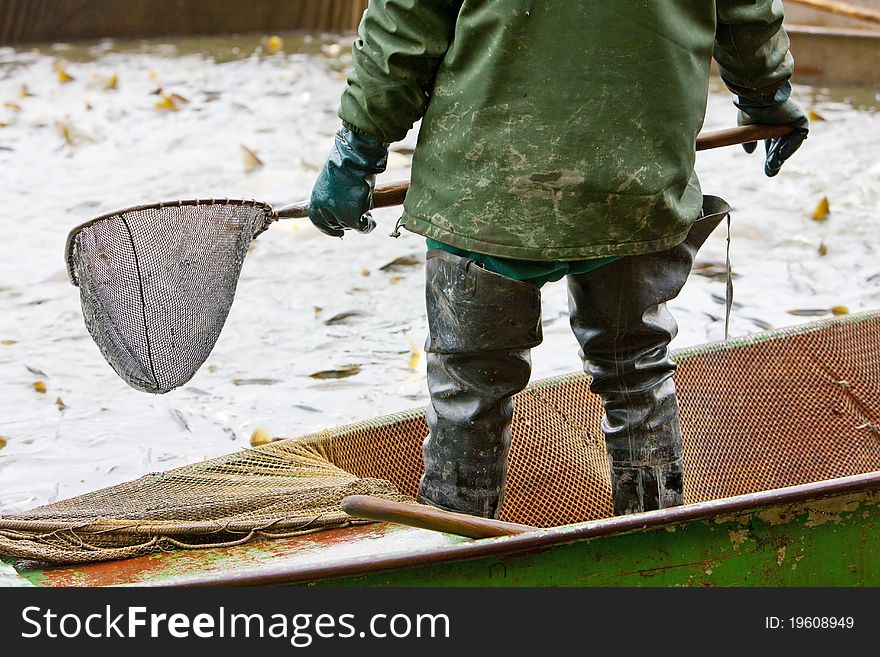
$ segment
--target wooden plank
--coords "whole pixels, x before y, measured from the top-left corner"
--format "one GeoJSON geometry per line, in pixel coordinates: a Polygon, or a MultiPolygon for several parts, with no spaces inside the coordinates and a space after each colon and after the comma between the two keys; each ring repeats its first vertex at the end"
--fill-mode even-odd
{"type": "Polygon", "coordinates": [[[261,32],[268,33],[289,30],[355,31],[366,3],[362,0],[227,0],[221,3],[211,0],[6,0],[0,14],[0,45],[70,41],[104,38],[136,38],[156,36],[261,32]]]}

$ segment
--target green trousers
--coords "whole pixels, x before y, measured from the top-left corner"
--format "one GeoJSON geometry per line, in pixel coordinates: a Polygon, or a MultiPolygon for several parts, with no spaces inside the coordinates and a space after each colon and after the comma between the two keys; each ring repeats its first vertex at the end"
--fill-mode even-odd
{"type": "Polygon", "coordinates": [[[526,282],[540,287],[547,283],[557,281],[568,275],[584,274],[619,259],[617,256],[584,260],[568,261],[543,261],[523,260],[491,256],[484,254],[467,251],[427,238],[427,250],[438,249],[443,250],[459,256],[469,258],[477,262],[489,271],[517,281],[526,282]]]}

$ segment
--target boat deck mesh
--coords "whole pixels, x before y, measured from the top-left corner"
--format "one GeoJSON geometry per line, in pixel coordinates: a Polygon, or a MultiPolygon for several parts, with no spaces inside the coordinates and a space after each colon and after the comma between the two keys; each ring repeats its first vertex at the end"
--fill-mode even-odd
{"type": "MultiPolygon", "coordinates": [[[[360,493],[413,503],[421,471],[421,444],[427,433],[423,410],[415,410],[274,443],[172,470],[11,516],[0,517],[0,555],[58,563],[79,563],[129,557],[161,550],[232,545],[258,539],[305,533],[352,523],[339,507],[342,498],[360,493]]],[[[880,311],[830,320],[676,352],[679,397],[684,438],[685,500],[689,503],[880,470],[880,311]]],[[[607,517],[612,513],[607,459],[600,430],[601,404],[589,391],[587,375],[575,374],[536,382],[517,397],[507,494],[500,517],[505,520],[544,527],[607,517]]]]}

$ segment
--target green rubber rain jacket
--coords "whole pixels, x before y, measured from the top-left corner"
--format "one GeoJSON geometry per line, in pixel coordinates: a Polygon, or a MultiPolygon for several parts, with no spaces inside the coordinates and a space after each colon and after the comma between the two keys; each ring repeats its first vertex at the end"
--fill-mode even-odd
{"type": "Polygon", "coordinates": [[[388,142],[402,139],[416,121],[423,118],[401,225],[407,229],[463,250],[525,260],[570,260],[635,254],[666,249],[682,241],[701,210],[702,195],[694,169],[696,138],[704,119],[713,52],[725,82],[735,93],[758,99],[769,98],[791,75],[792,65],[781,0],[370,0],[353,47],[353,69],[341,102],[340,117],[354,131],[388,142]]]}

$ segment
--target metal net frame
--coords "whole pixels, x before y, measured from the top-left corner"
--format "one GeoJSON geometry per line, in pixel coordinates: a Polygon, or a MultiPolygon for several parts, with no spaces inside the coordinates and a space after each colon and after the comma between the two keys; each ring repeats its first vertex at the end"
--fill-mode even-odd
{"type": "Polygon", "coordinates": [[[158,394],[169,392],[190,380],[211,352],[223,328],[233,301],[241,269],[251,241],[279,217],[270,205],[255,201],[217,199],[169,202],[140,206],[104,215],[71,230],[64,250],[70,281],[79,287],[85,324],[104,357],[122,379],[138,390],[158,394]]]}
{"type": "MultiPolygon", "coordinates": [[[[230,454],[0,519],[0,555],[58,563],[78,563],[130,557],[163,550],[233,545],[259,539],[296,535],[360,522],[340,511],[341,499],[354,493],[413,503],[422,469],[421,445],[428,432],[423,409],[415,409],[230,454]]],[[[674,354],[679,366],[676,376],[684,440],[685,503],[692,503],[880,470],[880,310],[680,350],[674,354]]],[[[589,376],[578,373],[535,382],[516,397],[507,494],[501,512],[501,520],[547,527],[609,517],[612,511],[608,464],[600,427],[601,401],[589,391],[589,376]]]]}

